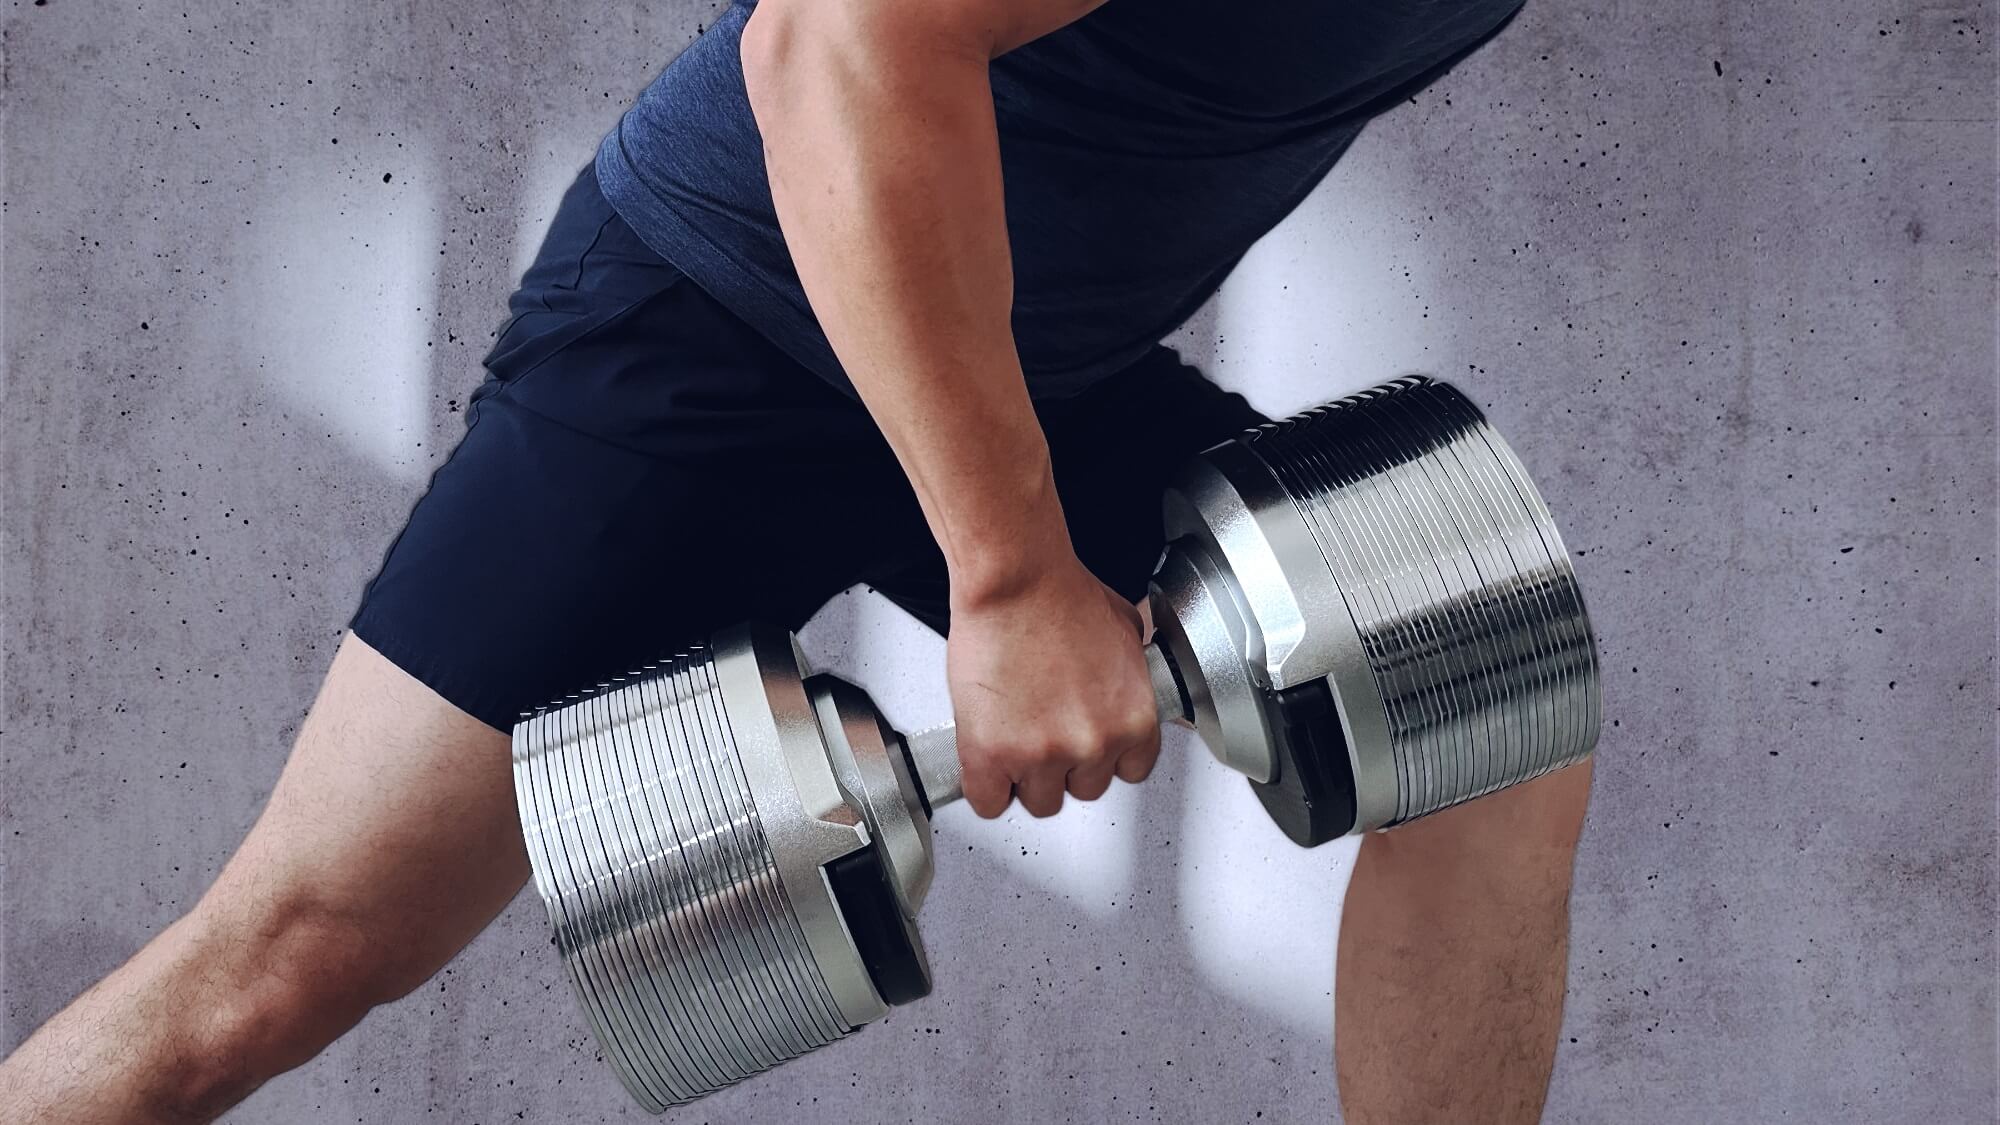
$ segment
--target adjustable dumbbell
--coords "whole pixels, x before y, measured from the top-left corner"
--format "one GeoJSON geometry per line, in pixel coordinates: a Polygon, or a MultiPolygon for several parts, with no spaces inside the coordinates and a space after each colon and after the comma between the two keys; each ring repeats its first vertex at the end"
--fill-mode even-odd
{"type": "MultiPolygon", "coordinates": [[[[1163,498],[1167,543],[1148,592],[1157,633],[1146,655],[1162,720],[1188,721],[1221,763],[1245,775],[1277,825],[1301,846],[1408,821],[1583,759],[1595,746],[1600,708],[1596,652],[1575,575],[1549,512],[1516,457],[1471,402],[1448,384],[1408,377],[1250,432],[1194,457],[1163,498]]],[[[516,788],[537,891],[549,909],[558,948],[607,1058],[635,1099],[654,1111],[695,1099],[829,1042],[930,991],[931,977],[915,920],[932,877],[931,813],[960,794],[955,739],[949,726],[906,736],[891,728],[862,689],[809,668],[785,630],[748,625],[527,715],[513,733],[516,788]]]]}

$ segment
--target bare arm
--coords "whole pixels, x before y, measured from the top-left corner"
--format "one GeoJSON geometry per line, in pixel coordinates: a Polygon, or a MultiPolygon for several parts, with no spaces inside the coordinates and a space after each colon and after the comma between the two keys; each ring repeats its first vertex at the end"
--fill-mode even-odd
{"type": "Polygon", "coordinates": [[[1101,0],[763,0],[745,28],[741,55],[779,219],[806,293],[835,353],[900,460],[950,568],[953,617],[949,660],[968,800],[981,815],[997,815],[1016,792],[1029,812],[1044,816],[1059,809],[1065,788],[1086,800],[1102,794],[1114,771],[1135,781],[1149,770],[1159,742],[1132,611],[1077,562],[1055,495],[1047,447],[1028,398],[1011,330],[1012,279],[988,64],[994,56],[1080,17],[1101,0]]]}

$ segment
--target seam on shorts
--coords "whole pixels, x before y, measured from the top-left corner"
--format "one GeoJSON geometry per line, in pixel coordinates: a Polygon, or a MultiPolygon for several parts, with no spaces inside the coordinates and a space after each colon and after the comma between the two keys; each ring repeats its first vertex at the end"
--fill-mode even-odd
{"type": "MultiPolygon", "coordinates": [[[[532,298],[539,307],[515,311],[510,307],[509,312],[493,335],[493,345],[489,347],[486,359],[482,360],[482,366],[491,370],[490,362],[500,343],[522,318],[537,312],[554,314],[558,311],[551,307],[545,295],[537,289],[532,298]]],[[[573,276],[567,281],[551,281],[547,287],[569,292],[578,292],[588,258],[602,240],[603,233],[617,216],[615,211],[603,219],[590,242],[577,256],[572,271],[573,276]]],[[[516,294],[526,292],[526,273],[515,287],[516,294]]],[[[535,267],[531,262],[528,273],[535,267]]]]}
{"type": "MultiPolygon", "coordinates": [[[[552,286],[570,291],[576,291],[580,288],[584,271],[589,257],[597,248],[606,229],[619,218],[615,209],[610,207],[607,200],[607,208],[611,211],[600,223],[590,242],[577,257],[571,279],[568,283],[552,282],[552,286]]],[[[547,308],[545,299],[543,307],[547,308]]]]}

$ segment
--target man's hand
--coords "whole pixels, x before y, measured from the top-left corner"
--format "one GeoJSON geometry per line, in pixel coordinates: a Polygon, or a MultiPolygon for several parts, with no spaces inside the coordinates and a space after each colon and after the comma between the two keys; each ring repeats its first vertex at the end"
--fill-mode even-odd
{"type": "Polygon", "coordinates": [[[1065,790],[1081,800],[1095,800],[1107,790],[1114,775],[1133,783],[1146,778],[1161,747],[1158,720],[1141,646],[1143,624],[1137,610],[1070,557],[1047,574],[999,597],[954,607],[948,645],[948,663],[966,802],[983,818],[1001,815],[1015,796],[1032,816],[1045,817],[1060,811],[1065,790]]]}

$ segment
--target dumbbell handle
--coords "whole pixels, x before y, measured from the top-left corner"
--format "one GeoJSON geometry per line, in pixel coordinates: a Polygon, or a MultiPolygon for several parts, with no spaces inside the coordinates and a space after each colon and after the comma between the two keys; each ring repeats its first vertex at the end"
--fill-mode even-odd
{"type": "MultiPolygon", "coordinates": [[[[955,724],[950,722],[905,736],[904,741],[919,785],[933,810],[963,797],[961,767],[957,749],[955,724]]],[[[1162,723],[1191,720],[1182,687],[1169,659],[1157,643],[1143,645],[1148,672],[1153,688],[1157,712],[1162,723]]]]}

